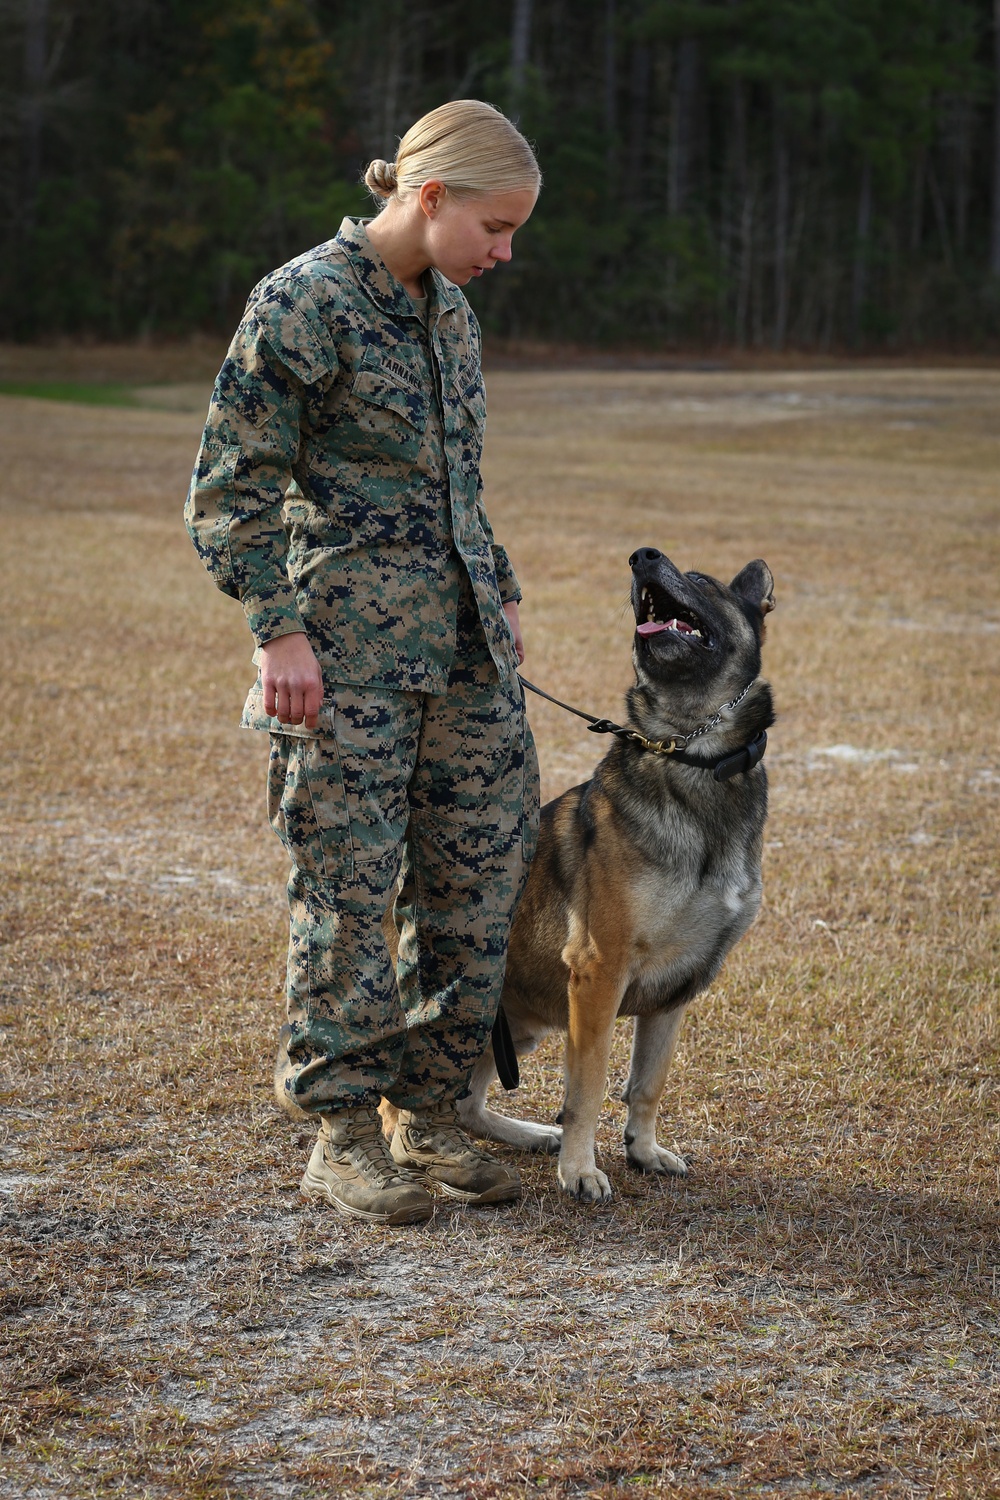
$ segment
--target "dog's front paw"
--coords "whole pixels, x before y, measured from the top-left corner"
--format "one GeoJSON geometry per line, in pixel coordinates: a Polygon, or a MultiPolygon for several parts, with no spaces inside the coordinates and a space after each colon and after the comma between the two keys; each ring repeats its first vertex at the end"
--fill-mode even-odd
{"type": "Polygon", "coordinates": [[[626,1145],[626,1157],[629,1164],[635,1168],[644,1172],[671,1175],[683,1178],[687,1176],[689,1171],[687,1162],[681,1157],[654,1142],[651,1146],[640,1146],[637,1141],[626,1145]]]}
{"type": "Polygon", "coordinates": [[[605,1174],[595,1167],[578,1171],[565,1168],[560,1164],[558,1175],[559,1182],[564,1191],[583,1201],[606,1203],[612,1199],[612,1191],[610,1182],[605,1174]]]}

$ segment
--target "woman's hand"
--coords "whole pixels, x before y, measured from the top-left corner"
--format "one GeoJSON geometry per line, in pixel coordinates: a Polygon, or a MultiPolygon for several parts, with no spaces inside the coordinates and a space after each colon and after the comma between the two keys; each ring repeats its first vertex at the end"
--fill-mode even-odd
{"type": "Polygon", "coordinates": [[[512,636],[519,667],[523,663],[525,655],[519,617],[518,604],[514,600],[503,604],[503,608],[512,636]]]}
{"type": "Polygon", "coordinates": [[[261,647],[260,672],[266,713],[278,718],[282,723],[298,724],[304,721],[306,728],[316,729],[323,698],[323,686],[321,669],[308,638],[304,633],[297,632],[274,638],[261,647]]]}

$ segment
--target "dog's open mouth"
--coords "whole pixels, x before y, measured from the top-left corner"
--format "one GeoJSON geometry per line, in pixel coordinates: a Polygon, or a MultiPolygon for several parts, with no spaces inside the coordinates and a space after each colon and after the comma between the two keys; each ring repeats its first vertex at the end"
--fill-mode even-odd
{"type": "Polygon", "coordinates": [[[644,584],[641,593],[636,632],[643,638],[670,631],[678,635],[704,640],[704,634],[701,622],[693,612],[682,608],[663,590],[652,584],[644,584]]]}

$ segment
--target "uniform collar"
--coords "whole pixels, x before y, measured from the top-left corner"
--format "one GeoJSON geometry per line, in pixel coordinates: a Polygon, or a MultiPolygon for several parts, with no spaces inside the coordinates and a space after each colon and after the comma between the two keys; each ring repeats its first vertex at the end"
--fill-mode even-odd
{"type": "MultiPolygon", "coordinates": [[[[335,240],[346,252],[360,286],[382,311],[395,317],[418,316],[405,287],[393,276],[368,238],[366,226],[371,220],[344,218],[335,240]]],[[[452,310],[459,305],[463,293],[437,270],[431,267],[432,290],[429,312],[432,319],[442,312],[452,310]]]]}

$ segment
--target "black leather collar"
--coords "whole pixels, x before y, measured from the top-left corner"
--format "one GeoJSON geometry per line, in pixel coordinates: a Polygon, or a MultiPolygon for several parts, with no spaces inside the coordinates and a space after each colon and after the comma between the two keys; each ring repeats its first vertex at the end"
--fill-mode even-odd
{"type": "Polygon", "coordinates": [[[745,774],[758,765],[763,758],[767,745],[767,733],[763,729],[758,736],[735,751],[716,758],[700,757],[684,751],[673,751],[671,758],[684,764],[712,771],[715,780],[721,782],[726,781],[739,774],[745,774]]]}

